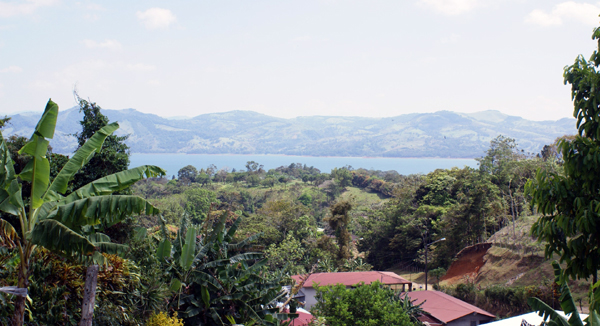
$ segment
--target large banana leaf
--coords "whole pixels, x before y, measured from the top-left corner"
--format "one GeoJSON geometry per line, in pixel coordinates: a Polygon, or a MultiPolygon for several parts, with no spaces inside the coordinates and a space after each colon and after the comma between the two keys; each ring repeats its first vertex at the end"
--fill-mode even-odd
{"type": "Polygon", "coordinates": [[[88,225],[96,225],[102,222],[107,226],[113,225],[134,214],[156,215],[160,212],[146,200],[138,196],[122,195],[114,196],[101,196],[82,199],[60,206],[49,214],[46,219],[53,219],[59,221],[66,226],[73,229],[77,229],[81,226],[88,225]]]}
{"type": "MultiPolygon", "coordinates": [[[[546,323],[547,320],[547,326],[573,326],[575,325],[570,325],[568,321],[564,317],[559,314],[551,307],[539,299],[534,297],[530,297],[527,301],[530,307],[537,311],[539,316],[541,316],[546,323]]],[[[583,326],[583,324],[579,325],[583,326]]]]}
{"type": "Polygon", "coordinates": [[[52,139],[54,134],[59,109],[57,104],[50,99],[49,100],[43,114],[35,128],[34,132],[45,138],[52,139]]]}
{"type": "Polygon", "coordinates": [[[145,177],[153,177],[165,175],[165,170],[159,167],[150,165],[146,165],[112,174],[94,181],[80,188],[68,196],[61,200],[61,204],[70,203],[77,200],[95,196],[108,195],[124,189],[145,177]]]}
{"type": "Polygon", "coordinates": [[[18,152],[20,154],[26,153],[32,156],[32,158],[26,165],[19,175],[21,179],[31,182],[31,205],[34,210],[43,204],[43,197],[49,183],[50,171],[50,166],[46,154],[48,149],[49,141],[35,132],[32,137],[18,152]]]}
{"type": "Polygon", "coordinates": [[[167,239],[163,239],[165,240],[161,241],[157,250],[157,255],[159,260],[162,261],[166,258],[170,258],[171,254],[171,249],[172,247],[170,241],[167,239]]]}
{"type": "Polygon", "coordinates": [[[57,200],[61,197],[56,195],[58,193],[64,194],[67,190],[68,184],[73,177],[93,156],[95,152],[100,152],[104,142],[107,137],[120,127],[116,122],[103,127],[99,130],[81,147],[65,165],[61,170],[47,190],[44,199],[49,200],[57,200]]]}
{"type": "Polygon", "coordinates": [[[91,255],[96,249],[92,242],[82,235],[72,230],[68,227],[56,220],[47,219],[38,222],[31,233],[30,238],[31,242],[44,247],[52,251],[61,251],[70,254],[78,253],[84,255],[91,255]]]}
{"type": "Polygon", "coordinates": [[[40,207],[43,203],[43,197],[49,183],[50,167],[46,154],[48,149],[49,142],[46,138],[53,139],[58,113],[58,105],[49,99],[45,110],[37,125],[31,138],[18,152],[20,154],[26,153],[32,156],[32,158],[19,175],[21,179],[31,182],[31,196],[30,203],[32,210],[40,207]]]}
{"type": "Polygon", "coordinates": [[[19,216],[20,211],[24,211],[24,206],[22,198],[21,185],[16,179],[13,179],[7,188],[9,189],[0,191],[0,210],[13,215],[19,216]]]}
{"type": "Polygon", "coordinates": [[[552,265],[554,269],[555,281],[559,286],[560,295],[559,302],[562,309],[566,315],[571,315],[568,321],[549,306],[538,298],[529,298],[528,303],[533,309],[537,311],[540,316],[546,321],[548,326],[584,326],[583,322],[581,319],[574,300],[572,296],[566,280],[563,276],[562,270],[558,262],[554,261],[552,265]]]}
{"type": "Polygon", "coordinates": [[[103,253],[114,254],[118,254],[126,252],[129,247],[125,245],[114,243],[112,243],[110,237],[102,233],[94,233],[87,236],[87,239],[95,246],[96,250],[103,253]]]}
{"type": "Polygon", "coordinates": [[[187,228],[186,236],[186,240],[184,245],[182,249],[180,260],[180,265],[186,272],[190,269],[195,256],[196,248],[196,240],[198,229],[194,227],[187,228]]]}

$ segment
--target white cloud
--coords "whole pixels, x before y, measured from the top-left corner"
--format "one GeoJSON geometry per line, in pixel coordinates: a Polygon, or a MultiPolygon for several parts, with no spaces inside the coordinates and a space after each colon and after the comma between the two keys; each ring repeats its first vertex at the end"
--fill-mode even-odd
{"type": "Polygon", "coordinates": [[[136,63],[138,64],[127,64],[127,68],[128,70],[137,71],[150,71],[155,70],[156,67],[152,65],[148,65],[140,63],[136,63]]]}
{"type": "Polygon", "coordinates": [[[478,0],[418,0],[418,4],[427,7],[434,9],[436,11],[445,15],[456,15],[464,13],[469,11],[473,9],[478,6],[478,0]]]}
{"type": "Polygon", "coordinates": [[[26,15],[31,14],[37,9],[41,7],[51,6],[57,4],[59,0],[26,0],[24,1],[9,1],[11,2],[4,1],[0,1],[0,17],[8,17],[20,15],[26,15]]]}
{"type": "Polygon", "coordinates": [[[148,29],[166,29],[172,24],[176,22],[176,17],[170,10],[161,8],[151,8],[143,12],[139,11],[136,14],[139,21],[148,29]]]}
{"type": "Polygon", "coordinates": [[[86,39],[82,41],[84,45],[88,48],[103,48],[111,50],[117,50],[121,49],[122,45],[118,41],[114,40],[108,40],[108,39],[103,42],[97,42],[92,40],[86,39]]]}
{"type": "Polygon", "coordinates": [[[9,67],[2,69],[0,69],[0,73],[18,73],[22,72],[22,68],[17,66],[9,66],[9,67]]]}
{"type": "Polygon", "coordinates": [[[565,20],[570,20],[580,22],[587,25],[596,26],[600,20],[598,16],[600,12],[600,6],[588,3],[577,3],[573,1],[568,1],[555,5],[551,12],[546,12],[539,9],[534,10],[524,19],[528,23],[543,26],[553,26],[562,25],[565,20]]]}

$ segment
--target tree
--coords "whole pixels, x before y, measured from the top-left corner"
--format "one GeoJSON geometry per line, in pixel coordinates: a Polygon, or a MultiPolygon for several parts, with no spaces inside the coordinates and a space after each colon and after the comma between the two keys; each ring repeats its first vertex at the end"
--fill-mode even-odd
{"type": "MultiPolygon", "coordinates": [[[[164,170],[154,166],[144,166],[114,174],[94,181],[65,196],[69,183],[78,171],[89,162],[93,155],[101,150],[104,140],[118,128],[118,124],[112,123],[102,128],[83,145],[64,166],[51,183],[50,180],[50,164],[46,155],[49,143],[48,139],[53,138],[58,112],[58,106],[50,100],[29,141],[20,149],[19,154],[29,154],[31,159],[19,174],[15,173],[14,167],[5,139],[0,136],[0,210],[17,217],[19,229],[4,219],[0,219],[0,245],[17,251],[19,258],[17,287],[27,289],[29,282],[28,278],[32,256],[38,246],[67,255],[76,255],[97,261],[102,260],[101,252],[118,250],[119,246],[109,242],[106,236],[96,232],[93,226],[101,224],[110,226],[133,214],[144,212],[149,215],[156,215],[159,211],[145,200],[136,196],[110,194],[123,190],[144,177],[153,177],[166,174],[164,170]],[[30,198],[24,198],[23,186],[19,180],[30,182],[30,198]]],[[[25,308],[25,296],[19,296],[16,301],[12,324],[18,326],[23,325],[25,308]]]]}
{"type": "Polygon", "coordinates": [[[185,191],[184,194],[186,201],[185,200],[186,211],[190,216],[195,224],[199,224],[206,218],[212,204],[213,203],[218,203],[215,192],[209,190],[197,188],[193,188],[185,191]]]}
{"type": "Polygon", "coordinates": [[[196,168],[195,167],[191,165],[187,165],[179,170],[178,173],[178,181],[179,181],[185,184],[188,184],[195,181],[198,174],[198,172],[196,168]]]}
{"type": "Polygon", "coordinates": [[[344,188],[349,186],[352,185],[353,176],[349,169],[345,168],[335,168],[331,171],[331,175],[339,185],[340,187],[344,188]]]}
{"type": "Polygon", "coordinates": [[[394,325],[403,326],[415,325],[411,320],[405,310],[403,302],[393,290],[384,286],[378,281],[368,284],[361,283],[353,289],[348,289],[342,284],[320,287],[316,287],[317,294],[316,295],[317,302],[310,311],[317,317],[324,317],[330,326],[343,326],[350,325],[365,326],[394,325]]]}
{"type": "Polygon", "coordinates": [[[442,267],[440,267],[429,271],[429,274],[437,279],[436,280],[437,285],[439,285],[440,278],[441,278],[446,274],[446,270],[442,267]]]}
{"type": "Polygon", "coordinates": [[[594,51],[589,61],[580,55],[576,59],[574,64],[565,68],[564,73],[565,84],[571,84],[571,93],[574,104],[574,116],[577,120],[578,135],[572,140],[563,139],[558,144],[564,163],[560,173],[542,170],[537,173],[535,178],[527,182],[527,191],[532,197],[532,202],[542,215],[532,227],[532,234],[542,241],[546,241],[545,254],[547,258],[559,253],[561,262],[566,262],[565,274],[570,277],[588,279],[591,275],[595,284],[597,280],[597,271],[600,267],[600,234],[597,229],[600,224],[600,165],[598,159],[600,152],[600,73],[598,69],[600,62],[600,28],[595,28],[592,39],[599,41],[598,50],[594,51]]]}
{"type": "Polygon", "coordinates": [[[11,119],[10,117],[5,116],[4,118],[0,118],[0,129],[1,129],[7,124],[8,124],[11,119]]]}
{"type": "Polygon", "coordinates": [[[335,231],[336,240],[339,247],[337,258],[340,265],[342,265],[344,261],[351,257],[350,245],[351,243],[351,235],[348,229],[350,222],[350,218],[349,213],[352,208],[351,204],[347,201],[339,201],[332,206],[330,210],[331,215],[326,218],[326,220],[331,228],[335,231]]]}
{"type": "Polygon", "coordinates": [[[506,137],[502,135],[500,135],[490,141],[490,147],[486,153],[486,156],[476,159],[479,163],[481,171],[491,174],[497,174],[502,167],[502,165],[508,161],[514,160],[517,155],[516,150],[517,145],[515,139],[506,137]]]}
{"type": "MultiPolygon", "coordinates": [[[[78,189],[82,186],[102,177],[122,171],[127,170],[129,163],[129,147],[124,143],[128,136],[123,136],[109,135],[105,140],[99,153],[93,156],[90,160],[75,176],[71,182],[72,189],[78,189]]],[[[108,118],[101,113],[101,107],[95,103],[83,99],[75,92],[75,96],[78,101],[79,107],[79,112],[83,112],[83,118],[80,122],[83,131],[75,134],[78,144],[78,149],[82,147],[92,136],[109,122],[108,118]]]]}

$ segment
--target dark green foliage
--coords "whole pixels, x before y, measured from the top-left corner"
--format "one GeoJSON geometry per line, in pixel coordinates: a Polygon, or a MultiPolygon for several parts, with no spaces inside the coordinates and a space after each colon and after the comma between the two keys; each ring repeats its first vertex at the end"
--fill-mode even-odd
{"type": "Polygon", "coordinates": [[[274,322],[275,300],[281,297],[282,275],[268,273],[264,267],[267,262],[260,253],[244,251],[256,237],[247,238],[235,244],[232,240],[242,219],[224,211],[216,220],[209,214],[200,227],[189,226],[183,218],[171,254],[166,257],[165,268],[167,278],[172,281],[172,290],[178,293],[173,301],[174,308],[181,312],[180,316],[185,318],[187,323],[195,325],[221,325],[230,318],[241,324],[253,322],[259,323],[274,322]],[[228,229],[225,224],[231,225],[228,229]]]}
{"type": "Polygon", "coordinates": [[[330,209],[330,213],[331,215],[326,218],[326,222],[329,224],[330,228],[334,230],[337,244],[339,248],[337,255],[338,264],[343,264],[343,262],[351,257],[350,247],[351,235],[348,227],[350,223],[350,217],[349,213],[352,208],[351,204],[347,201],[341,201],[334,204],[330,209]]]}
{"type": "MultiPolygon", "coordinates": [[[[551,326],[595,326],[600,324],[600,314],[597,299],[593,293],[590,299],[591,304],[589,316],[584,320],[582,320],[567,283],[567,279],[559,264],[555,260],[552,264],[554,269],[555,278],[555,282],[558,286],[558,293],[560,294],[559,303],[561,308],[566,315],[571,315],[568,319],[560,315],[550,306],[538,298],[532,297],[527,300],[530,307],[537,311],[539,316],[543,317],[544,322],[551,326]]],[[[594,287],[598,285],[597,283],[594,287]]]]}
{"type": "Polygon", "coordinates": [[[399,297],[397,293],[378,282],[370,284],[361,283],[355,289],[347,289],[343,284],[321,287],[316,287],[317,292],[316,296],[317,302],[315,306],[311,309],[311,313],[318,317],[324,317],[330,326],[344,326],[348,325],[367,326],[394,325],[403,326],[415,325],[405,310],[404,303],[399,297]]]}
{"type": "Polygon", "coordinates": [[[178,173],[178,181],[184,183],[188,183],[188,184],[195,181],[198,174],[198,173],[197,169],[193,166],[191,165],[187,165],[179,170],[178,173]]]}
{"type": "Polygon", "coordinates": [[[371,218],[362,221],[364,231],[360,234],[365,240],[360,242],[359,250],[368,251],[367,261],[378,269],[385,269],[395,262],[402,261],[408,264],[413,261],[419,264],[424,264],[424,254],[423,245],[443,237],[447,240],[431,248],[429,258],[435,266],[448,267],[454,255],[466,246],[486,240],[503,222],[502,204],[498,189],[486,176],[471,168],[459,169],[455,168],[450,170],[437,170],[420,179],[408,180],[394,191],[394,197],[378,212],[374,212],[371,218]]]}
{"type": "MultiPolygon", "coordinates": [[[[122,136],[110,135],[105,140],[100,153],[96,154],[75,176],[70,185],[71,189],[76,189],[93,181],[101,177],[125,170],[129,167],[129,147],[124,143],[128,136],[122,136]]],[[[78,144],[78,149],[99,130],[108,124],[108,118],[101,113],[101,107],[95,103],[81,98],[77,93],[75,93],[79,106],[79,111],[83,113],[83,118],[80,122],[82,127],[82,131],[75,134],[78,144]]]]}
{"type": "Polygon", "coordinates": [[[218,204],[218,201],[214,192],[206,189],[198,188],[190,188],[184,192],[185,200],[185,209],[187,213],[191,218],[194,223],[199,224],[204,221],[213,203],[218,204]]]}
{"type": "MultiPolygon", "coordinates": [[[[532,202],[543,216],[532,226],[532,234],[542,241],[547,241],[545,253],[548,258],[555,254],[560,255],[560,262],[566,262],[565,272],[568,277],[588,279],[591,275],[596,282],[597,271],[600,267],[600,235],[598,231],[600,220],[600,148],[600,125],[597,120],[600,115],[600,73],[598,69],[600,62],[600,55],[596,49],[588,62],[581,56],[577,57],[574,64],[565,68],[564,75],[565,83],[571,84],[574,107],[573,115],[577,120],[578,135],[572,140],[561,140],[558,146],[564,162],[561,173],[541,171],[527,185],[527,190],[532,196],[532,202]]],[[[600,41],[600,28],[595,28],[592,39],[600,41]]]]}
{"type": "Polygon", "coordinates": [[[554,288],[555,284],[548,281],[541,281],[540,284],[532,286],[514,286],[494,285],[481,289],[473,283],[469,283],[459,284],[452,288],[442,288],[441,290],[455,297],[495,314],[500,317],[512,316],[529,312],[530,308],[527,303],[529,298],[536,297],[551,305],[555,305],[556,300],[554,288]]]}

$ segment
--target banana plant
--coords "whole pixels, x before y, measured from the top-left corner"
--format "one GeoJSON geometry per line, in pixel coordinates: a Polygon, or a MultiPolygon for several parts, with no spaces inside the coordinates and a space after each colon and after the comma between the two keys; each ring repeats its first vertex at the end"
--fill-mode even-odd
{"type": "MultiPolygon", "coordinates": [[[[592,294],[590,308],[590,315],[583,321],[577,309],[575,301],[572,296],[565,277],[559,263],[555,261],[552,264],[555,276],[555,282],[559,285],[560,299],[559,297],[560,305],[565,315],[571,315],[568,319],[559,314],[551,307],[538,298],[533,297],[528,299],[528,303],[543,319],[545,324],[549,326],[600,326],[600,316],[597,299],[592,294]]],[[[600,283],[599,281],[593,287],[598,287],[600,283]]]]}
{"type": "Polygon", "coordinates": [[[287,319],[287,315],[277,314],[276,301],[282,297],[282,275],[268,275],[262,253],[242,252],[259,234],[250,237],[238,243],[233,243],[233,237],[242,220],[237,217],[228,229],[225,224],[231,215],[225,210],[218,218],[212,218],[212,211],[200,226],[188,226],[185,217],[172,247],[167,238],[159,245],[159,258],[167,263],[165,270],[173,277],[172,290],[176,291],[175,308],[182,310],[181,315],[194,325],[225,325],[233,319],[242,324],[273,325],[280,325],[277,319],[287,319]]]}
{"type": "MultiPolygon", "coordinates": [[[[64,166],[55,178],[50,183],[50,165],[46,156],[49,140],[53,138],[58,114],[58,105],[49,99],[42,116],[37,124],[29,141],[19,150],[19,154],[27,154],[32,157],[21,173],[16,174],[6,142],[0,132],[0,211],[17,216],[19,225],[12,225],[7,221],[0,218],[0,245],[17,250],[20,260],[18,270],[18,288],[27,289],[31,258],[38,245],[53,251],[93,259],[100,259],[100,252],[118,249],[116,245],[110,243],[108,237],[95,233],[92,226],[101,224],[108,226],[115,224],[134,214],[144,213],[148,215],[158,215],[158,210],[144,199],[136,196],[111,194],[126,188],[142,178],[164,175],[166,171],[154,166],[143,166],[113,174],[96,180],[67,195],[68,183],[74,176],[96,153],[100,152],[105,139],[119,127],[115,122],[102,128],[83,145],[64,166]],[[22,197],[22,181],[26,181],[31,185],[30,198],[22,197]]],[[[26,296],[17,296],[12,324],[18,326],[23,325],[26,296]]]]}

